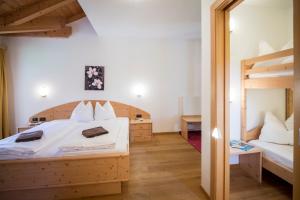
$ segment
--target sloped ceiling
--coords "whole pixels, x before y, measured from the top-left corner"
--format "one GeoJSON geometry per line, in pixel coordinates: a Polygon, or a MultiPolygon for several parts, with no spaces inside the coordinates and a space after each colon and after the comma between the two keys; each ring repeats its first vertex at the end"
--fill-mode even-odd
{"type": "Polygon", "coordinates": [[[137,37],[163,37],[196,38],[200,38],[201,26],[201,0],[78,0],[81,6],[95,30],[99,36],[137,37]]]}

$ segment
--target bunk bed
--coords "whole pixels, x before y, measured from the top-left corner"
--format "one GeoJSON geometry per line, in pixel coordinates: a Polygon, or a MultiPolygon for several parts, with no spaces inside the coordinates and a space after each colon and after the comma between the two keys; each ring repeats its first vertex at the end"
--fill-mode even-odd
{"type": "MultiPolygon", "coordinates": [[[[248,59],[242,60],[241,65],[241,126],[242,140],[248,142],[257,141],[260,135],[262,127],[259,126],[249,131],[247,129],[247,90],[252,89],[286,89],[286,119],[293,113],[293,87],[294,83],[293,70],[294,65],[293,60],[293,48],[269,54],[248,59]]],[[[293,184],[293,146],[278,145],[278,149],[271,150],[277,145],[270,143],[271,146],[268,150],[265,144],[265,152],[263,158],[263,168],[264,168],[285,180],[291,184],[293,184]],[[286,157],[290,158],[291,163],[287,165],[287,159],[283,159],[286,157]],[[283,152],[287,152],[287,155],[279,155],[283,152]]]]}

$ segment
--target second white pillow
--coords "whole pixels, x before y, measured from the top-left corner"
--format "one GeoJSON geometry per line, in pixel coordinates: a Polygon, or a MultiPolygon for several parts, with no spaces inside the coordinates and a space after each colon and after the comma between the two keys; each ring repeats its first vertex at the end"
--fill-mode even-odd
{"type": "Polygon", "coordinates": [[[107,101],[102,107],[99,103],[99,102],[96,103],[95,110],[95,117],[94,115],[95,120],[107,120],[116,118],[116,116],[114,110],[109,101],[107,101]]]}
{"type": "Polygon", "coordinates": [[[79,122],[87,122],[92,121],[94,120],[93,115],[93,107],[91,103],[92,102],[89,102],[85,105],[83,101],[81,101],[75,108],[73,111],[70,119],[75,120],[79,122]]]}
{"type": "Polygon", "coordinates": [[[260,140],[265,142],[269,142],[279,144],[290,144],[291,142],[288,134],[288,130],[286,129],[285,124],[278,119],[273,113],[269,112],[267,112],[265,116],[264,123],[264,125],[261,131],[261,133],[259,139],[260,140]]]}

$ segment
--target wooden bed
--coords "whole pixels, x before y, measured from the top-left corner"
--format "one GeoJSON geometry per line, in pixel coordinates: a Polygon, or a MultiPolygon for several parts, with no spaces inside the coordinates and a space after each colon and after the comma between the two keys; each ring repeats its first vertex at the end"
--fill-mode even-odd
{"type": "MultiPolygon", "coordinates": [[[[24,200],[59,199],[69,199],[93,196],[121,193],[121,183],[129,180],[129,146],[126,153],[113,153],[97,155],[98,154],[59,157],[27,159],[21,160],[4,160],[0,161],[0,200],[11,199],[16,200],[20,199],[24,200]]],[[[80,102],[72,102],[48,109],[33,116],[34,117],[46,117],[47,121],[59,119],[68,119],[75,107],[80,102]]],[[[137,114],[142,114],[144,119],[150,119],[149,113],[135,107],[115,102],[110,102],[115,110],[117,117],[127,117],[133,120],[137,114]]],[[[92,100],[93,106],[97,102],[103,103],[106,101],[100,101],[92,100]]]]}
{"type": "MultiPolygon", "coordinates": [[[[293,49],[290,49],[262,56],[251,58],[250,59],[242,60],[241,65],[241,118],[241,126],[242,140],[248,142],[248,141],[258,139],[261,131],[261,127],[257,127],[252,130],[247,131],[247,120],[246,116],[247,110],[247,106],[246,98],[248,89],[266,89],[279,88],[286,89],[286,117],[288,117],[292,114],[293,110],[293,95],[294,79],[293,75],[289,75],[269,77],[269,76],[257,78],[251,78],[251,75],[261,73],[268,73],[285,72],[293,70],[294,66],[293,62],[281,64],[275,64],[267,66],[261,67],[254,67],[255,63],[270,61],[279,59],[283,59],[290,56],[293,56],[293,49]]],[[[266,158],[263,158],[263,168],[268,170],[292,184],[293,184],[293,171],[266,158]]]]}

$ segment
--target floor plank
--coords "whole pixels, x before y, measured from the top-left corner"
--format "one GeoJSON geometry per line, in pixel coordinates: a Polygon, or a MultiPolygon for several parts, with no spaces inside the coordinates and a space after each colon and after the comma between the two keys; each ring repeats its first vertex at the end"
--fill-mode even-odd
{"type": "Polygon", "coordinates": [[[130,172],[130,181],[122,185],[122,194],[90,198],[86,198],[83,200],[165,200],[204,200],[208,199],[200,187],[201,160],[200,153],[197,151],[180,136],[176,134],[159,134],[154,137],[153,141],[145,143],[139,143],[131,145],[130,150],[130,161],[131,165],[130,172]]]}
{"type": "Polygon", "coordinates": [[[233,200],[242,200],[240,199],[247,200],[288,200],[292,199],[292,191],[293,189],[291,185],[270,172],[263,170],[263,175],[262,184],[258,183],[250,177],[243,171],[237,166],[231,166],[231,172],[230,179],[231,177],[230,194],[230,199],[233,200]]]}

